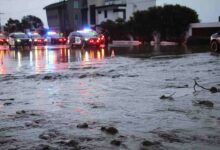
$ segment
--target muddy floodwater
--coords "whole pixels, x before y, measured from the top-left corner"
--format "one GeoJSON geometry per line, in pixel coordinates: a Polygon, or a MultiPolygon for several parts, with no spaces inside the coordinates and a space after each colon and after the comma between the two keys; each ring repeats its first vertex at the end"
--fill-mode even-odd
{"type": "Polygon", "coordinates": [[[101,150],[197,150],[220,150],[220,144],[220,55],[212,53],[205,47],[156,47],[120,48],[76,50],[61,47],[36,47],[31,50],[10,50],[1,47],[0,54],[0,150],[101,150]],[[196,86],[194,91],[194,79],[200,85],[206,89],[196,86]],[[218,88],[214,93],[208,90],[212,87],[218,88]]]}

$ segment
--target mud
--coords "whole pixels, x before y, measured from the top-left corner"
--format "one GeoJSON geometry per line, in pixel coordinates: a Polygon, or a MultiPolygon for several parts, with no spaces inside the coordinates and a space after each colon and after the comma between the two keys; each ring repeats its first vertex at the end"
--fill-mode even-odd
{"type": "Polygon", "coordinates": [[[198,87],[194,90],[194,79],[203,86],[209,88],[213,87],[220,88],[220,63],[219,54],[213,54],[206,48],[197,47],[192,48],[172,47],[158,48],[140,47],[129,49],[114,48],[107,50],[70,50],[65,48],[57,49],[35,49],[31,51],[23,50],[18,51],[8,50],[1,50],[0,80],[0,149],[7,150],[11,149],[28,150],[33,149],[40,150],[47,149],[58,150],[62,149],[69,150],[110,150],[114,149],[129,150],[167,150],[209,149],[218,150],[220,146],[220,93],[206,90],[198,87]],[[114,56],[110,55],[114,52],[114,56]]]}

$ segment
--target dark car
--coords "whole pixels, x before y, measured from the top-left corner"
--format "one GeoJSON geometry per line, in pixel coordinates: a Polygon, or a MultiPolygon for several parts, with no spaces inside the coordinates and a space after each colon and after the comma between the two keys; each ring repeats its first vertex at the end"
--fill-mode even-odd
{"type": "Polygon", "coordinates": [[[46,45],[47,43],[47,39],[41,36],[40,34],[36,33],[33,33],[29,34],[29,36],[32,40],[32,44],[35,45],[46,45]]]}
{"type": "Polygon", "coordinates": [[[32,39],[28,37],[28,35],[24,33],[20,32],[13,32],[15,33],[11,33],[9,36],[9,48],[13,48],[11,47],[18,48],[19,46],[23,47],[27,46],[27,47],[31,48],[32,44],[32,39]]]}
{"type": "Polygon", "coordinates": [[[58,44],[58,45],[62,44],[66,44],[67,41],[65,37],[60,36],[58,33],[54,32],[48,32],[46,35],[45,39],[46,39],[48,44],[52,44],[53,45],[58,44]]]}
{"type": "Polygon", "coordinates": [[[217,33],[213,34],[212,34],[210,38],[211,49],[216,52],[220,52],[220,32],[217,33]]]}
{"type": "Polygon", "coordinates": [[[90,29],[83,29],[85,30],[81,30],[75,31],[70,33],[68,37],[68,42],[67,42],[69,46],[69,47],[73,48],[74,47],[79,47],[83,48],[88,47],[98,47],[96,48],[103,46],[104,46],[105,42],[105,38],[104,36],[99,34],[95,31],[90,29]]]}
{"type": "Polygon", "coordinates": [[[5,37],[5,35],[0,33],[0,45],[8,45],[8,38],[5,37]]]}

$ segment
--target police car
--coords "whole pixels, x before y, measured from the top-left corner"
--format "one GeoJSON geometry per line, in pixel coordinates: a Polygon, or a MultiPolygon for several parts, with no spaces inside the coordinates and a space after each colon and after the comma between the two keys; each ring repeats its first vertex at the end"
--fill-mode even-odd
{"type": "Polygon", "coordinates": [[[51,31],[47,32],[47,33],[45,37],[45,39],[46,39],[48,44],[54,45],[58,44],[58,45],[62,44],[66,44],[67,41],[65,37],[60,36],[58,33],[51,31]]]}
{"type": "Polygon", "coordinates": [[[47,39],[46,39],[43,37],[38,33],[34,32],[35,33],[30,33],[28,34],[29,36],[32,40],[32,44],[35,45],[46,45],[47,43],[47,39]]]}
{"type": "Polygon", "coordinates": [[[104,35],[101,35],[99,34],[95,31],[91,29],[82,29],[84,30],[80,30],[72,32],[69,34],[67,44],[68,42],[69,47],[73,48],[75,47],[79,47],[83,48],[88,47],[95,47],[99,48],[100,47],[104,47],[105,41],[105,39],[104,35]]]}

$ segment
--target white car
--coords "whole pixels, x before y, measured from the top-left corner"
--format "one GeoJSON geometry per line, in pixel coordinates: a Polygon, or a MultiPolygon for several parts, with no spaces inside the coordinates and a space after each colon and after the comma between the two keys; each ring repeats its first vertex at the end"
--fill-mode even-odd
{"type": "Polygon", "coordinates": [[[32,47],[32,42],[31,38],[27,37],[29,36],[24,33],[20,32],[13,32],[15,33],[11,33],[9,36],[9,48],[15,47],[13,48],[18,48],[19,46],[24,47],[26,46],[30,48],[32,47]]]}
{"type": "Polygon", "coordinates": [[[215,51],[216,52],[220,52],[220,32],[216,33],[215,33],[211,35],[210,39],[211,49],[215,51]]]}

